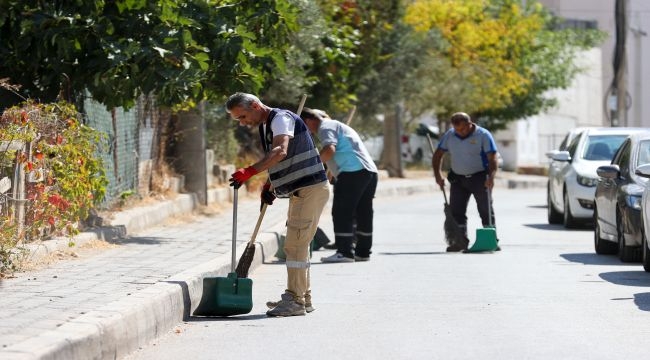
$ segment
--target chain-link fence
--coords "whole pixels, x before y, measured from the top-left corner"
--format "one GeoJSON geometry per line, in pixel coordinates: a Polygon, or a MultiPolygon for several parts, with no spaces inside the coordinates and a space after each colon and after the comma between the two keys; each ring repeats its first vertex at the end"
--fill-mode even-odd
{"type": "Polygon", "coordinates": [[[135,107],[127,111],[121,108],[109,110],[102,104],[88,97],[84,99],[81,105],[81,110],[85,116],[85,124],[105,134],[108,141],[107,146],[100,154],[103,161],[109,183],[104,204],[105,208],[119,200],[134,194],[145,196],[151,191],[153,178],[159,169],[155,168],[161,164],[160,159],[163,155],[160,150],[162,131],[169,120],[169,113],[157,108],[154,96],[141,96],[138,100],[135,107]]]}

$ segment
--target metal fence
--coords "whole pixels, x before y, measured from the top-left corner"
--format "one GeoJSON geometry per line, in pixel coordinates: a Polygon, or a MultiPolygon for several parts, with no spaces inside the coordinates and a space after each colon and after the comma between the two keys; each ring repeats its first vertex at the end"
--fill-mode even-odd
{"type": "Polygon", "coordinates": [[[105,134],[108,141],[107,148],[100,150],[100,155],[103,161],[107,178],[109,182],[103,207],[108,207],[124,196],[135,194],[146,196],[151,190],[151,182],[161,155],[158,146],[162,128],[170,115],[157,107],[153,96],[141,96],[138,100],[136,106],[127,111],[122,108],[108,110],[106,106],[88,97],[84,98],[80,108],[85,117],[85,124],[105,134]]]}

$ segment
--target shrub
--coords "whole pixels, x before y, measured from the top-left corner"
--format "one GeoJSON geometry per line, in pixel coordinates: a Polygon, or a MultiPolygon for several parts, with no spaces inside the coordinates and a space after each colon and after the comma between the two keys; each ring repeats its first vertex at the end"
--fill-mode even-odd
{"type": "Polygon", "coordinates": [[[0,118],[0,141],[23,141],[25,145],[22,150],[10,152],[0,152],[0,165],[10,163],[23,168],[26,174],[24,223],[22,227],[11,210],[0,214],[0,269],[11,269],[11,255],[15,253],[8,250],[22,242],[28,242],[55,236],[71,236],[79,232],[78,228],[79,222],[87,217],[91,209],[103,199],[108,184],[101,159],[97,155],[105,143],[105,138],[97,131],[83,124],[80,120],[81,116],[73,105],[63,102],[43,104],[32,101],[27,101],[22,104],[5,110],[0,118]]]}

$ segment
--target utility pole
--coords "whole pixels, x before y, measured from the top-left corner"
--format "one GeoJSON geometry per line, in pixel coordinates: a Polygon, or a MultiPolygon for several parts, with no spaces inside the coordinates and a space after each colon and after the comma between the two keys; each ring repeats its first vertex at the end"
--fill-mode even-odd
{"type": "Polygon", "coordinates": [[[613,68],[614,72],[614,76],[612,92],[616,98],[615,107],[611,121],[611,127],[623,126],[627,126],[627,66],[626,43],[626,37],[628,28],[627,23],[627,16],[628,0],[616,0],[615,9],[616,35],[616,39],[613,68]]]}
{"type": "Polygon", "coordinates": [[[637,28],[630,28],[630,30],[634,36],[635,40],[634,44],[635,48],[634,51],[636,55],[634,70],[634,96],[632,100],[632,103],[634,111],[634,126],[642,126],[641,110],[642,88],[642,51],[643,53],[642,44],[642,38],[648,35],[641,27],[641,23],[637,12],[636,17],[637,28]]]}

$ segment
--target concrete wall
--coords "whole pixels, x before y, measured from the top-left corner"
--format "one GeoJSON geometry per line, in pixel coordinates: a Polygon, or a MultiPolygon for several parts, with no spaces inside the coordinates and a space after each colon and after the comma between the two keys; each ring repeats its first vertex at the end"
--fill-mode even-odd
{"type": "Polygon", "coordinates": [[[550,150],[556,149],[568,131],[579,126],[604,126],[601,97],[602,92],[601,59],[601,49],[593,49],[580,53],[576,58],[577,64],[585,69],[584,73],[577,75],[569,88],[549,91],[547,95],[558,99],[558,105],[547,112],[511,123],[508,128],[495,134],[495,139],[500,152],[504,160],[504,169],[509,170],[515,170],[522,167],[535,167],[544,166],[549,162],[544,153],[550,150]]]}
{"type": "MultiPolygon", "coordinates": [[[[647,65],[650,54],[650,0],[629,0],[628,7],[628,21],[627,44],[628,91],[631,101],[627,117],[627,122],[620,126],[639,126],[650,127],[650,102],[644,100],[649,96],[650,72],[647,65]]],[[[583,20],[596,20],[599,28],[609,34],[602,46],[601,62],[603,76],[601,85],[603,92],[599,109],[604,113],[602,102],[613,79],[613,68],[612,63],[615,40],[615,20],[614,16],[615,0],[538,0],[555,14],[565,18],[583,20]]],[[[606,123],[608,118],[604,116],[606,123]]]]}

